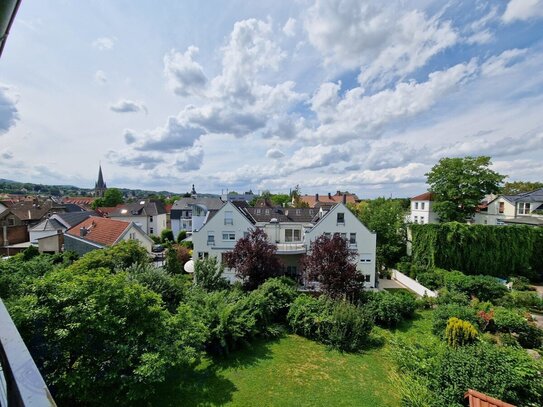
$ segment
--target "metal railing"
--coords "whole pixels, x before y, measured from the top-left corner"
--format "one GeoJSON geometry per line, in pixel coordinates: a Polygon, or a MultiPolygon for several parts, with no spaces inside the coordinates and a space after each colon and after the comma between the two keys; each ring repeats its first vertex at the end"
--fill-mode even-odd
{"type": "Polygon", "coordinates": [[[56,405],[37,367],[3,303],[0,299],[0,407],[50,407],[56,405]]]}

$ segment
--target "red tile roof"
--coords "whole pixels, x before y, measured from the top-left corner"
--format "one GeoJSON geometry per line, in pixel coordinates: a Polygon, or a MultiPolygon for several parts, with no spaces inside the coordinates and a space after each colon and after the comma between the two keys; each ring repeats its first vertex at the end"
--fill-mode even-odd
{"type": "Polygon", "coordinates": [[[92,216],[68,230],[66,233],[101,245],[110,246],[116,242],[126,230],[130,226],[130,222],[99,217],[92,216]],[[84,237],[80,236],[80,228],[86,228],[87,232],[84,237]]]}
{"type": "Polygon", "coordinates": [[[316,195],[304,195],[300,197],[300,201],[307,203],[310,208],[314,208],[318,203],[323,204],[334,204],[343,202],[343,196],[347,197],[345,202],[354,204],[359,198],[354,194],[344,193],[337,191],[335,195],[328,194],[320,195],[319,193],[318,202],[316,195]]]}
{"type": "Polygon", "coordinates": [[[96,211],[103,216],[106,216],[117,210],[120,205],[119,205],[115,207],[100,207],[96,208],[96,211]]]}
{"type": "Polygon", "coordinates": [[[504,402],[481,393],[474,390],[469,389],[467,393],[465,394],[465,398],[469,398],[469,403],[470,407],[515,407],[514,405],[504,402]]]}
{"type": "Polygon", "coordinates": [[[173,206],[173,204],[168,204],[164,205],[167,215],[168,214],[172,213],[171,212],[171,210],[173,206]]]}
{"type": "Polygon", "coordinates": [[[431,192],[426,192],[424,193],[411,198],[411,201],[432,201],[432,199],[433,197],[431,192]]]}
{"type": "Polygon", "coordinates": [[[62,201],[64,202],[62,203],[69,203],[78,204],[89,205],[93,203],[96,198],[92,197],[64,197],[62,201]]]}

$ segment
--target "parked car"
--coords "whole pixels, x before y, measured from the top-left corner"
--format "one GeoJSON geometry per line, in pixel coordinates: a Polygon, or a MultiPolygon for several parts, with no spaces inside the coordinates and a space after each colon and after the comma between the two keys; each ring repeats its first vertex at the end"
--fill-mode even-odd
{"type": "Polygon", "coordinates": [[[160,253],[164,251],[166,249],[161,244],[157,244],[152,246],[152,252],[156,253],[160,253]]]}

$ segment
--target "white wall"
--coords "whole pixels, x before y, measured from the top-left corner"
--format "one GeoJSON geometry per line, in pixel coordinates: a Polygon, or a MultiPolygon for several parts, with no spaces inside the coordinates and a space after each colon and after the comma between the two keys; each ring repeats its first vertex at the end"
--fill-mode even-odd
{"type": "Polygon", "coordinates": [[[147,250],[147,252],[151,253],[153,244],[153,241],[145,234],[137,228],[132,225],[130,227],[121,238],[122,241],[135,240],[139,241],[142,246],[147,250]]]}
{"type": "Polygon", "coordinates": [[[433,201],[424,200],[426,201],[411,201],[411,212],[408,220],[413,223],[421,223],[425,224],[432,223],[438,223],[438,219],[437,215],[433,209],[433,201]]]}
{"type": "Polygon", "coordinates": [[[370,276],[370,281],[365,284],[366,287],[376,287],[376,234],[369,231],[347,207],[342,204],[339,204],[332,208],[330,212],[325,215],[318,224],[306,234],[306,244],[309,248],[309,243],[325,233],[345,233],[348,240],[351,233],[356,233],[356,246],[354,247],[357,251],[357,268],[362,274],[370,276]],[[337,213],[344,213],[345,224],[337,224],[337,213]]]}
{"type": "MultiPolygon", "coordinates": [[[[32,242],[36,243],[38,240],[40,238],[57,235],[58,232],[55,230],[47,230],[45,231],[29,231],[29,236],[30,242],[32,242]]],[[[65,228],[61,230],[64,232],[67,229],[65,228]]]]}
{"type": "Polygon", "coordinates": [[[397,270],[392,270],[392,277],[399,282],[413,291],[417,294],[421,296],[427,295],[429,297],[437,297],[437,293],[425,287],[418,282],[412,279],[406,275],[402,273],[397,270]]]}

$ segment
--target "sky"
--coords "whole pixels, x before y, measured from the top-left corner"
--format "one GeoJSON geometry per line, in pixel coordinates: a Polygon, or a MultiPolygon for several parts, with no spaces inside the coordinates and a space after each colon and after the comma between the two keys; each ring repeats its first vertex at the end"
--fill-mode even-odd
{"type": "Polygon", "coordinates": [[[194,184],[198,192],[219,193],[227,190],[287,192],[298,184],[304,194],[349,190],[362,198],[414,196],[427,190],[425,174],[443,157],[491,155],[494,170],[509,176],[507,180],[543,181],[543,0],[401,1],[323,0],[198,1],[154,0],[22,1],[0,62],[0,178],[29,182],[94,187],[100,162],[107,186],[185,192],[194,184]]]}

